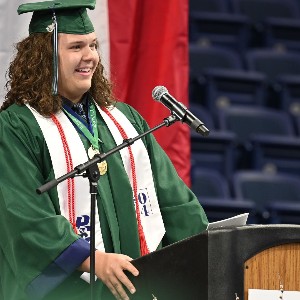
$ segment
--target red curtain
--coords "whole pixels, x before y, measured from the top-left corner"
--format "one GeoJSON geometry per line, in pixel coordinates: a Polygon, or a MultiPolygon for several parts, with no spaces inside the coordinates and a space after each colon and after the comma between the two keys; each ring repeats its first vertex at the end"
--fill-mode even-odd
{"type": "MultiPolygon", "coordinates": [[[[110,49],[111,78],[115,84],[115,93],[118,99],[132,105],[144,117],[151,127],[161,123],[169,114],[169,110],[159,103],[152,99],[152,91],[155,86],[162,85],[166,87],[171,95],[184,104],[188,106],[188,0],[151,0],[147,1],[137,0],[110,0],[108,4],[109,19],[110,49]]],[[[178,122],[170,127],[157,130],[154,134],[156,138],[171,159],[181,178],[190,186],[190,139],[188,126],[178,122]]]]}

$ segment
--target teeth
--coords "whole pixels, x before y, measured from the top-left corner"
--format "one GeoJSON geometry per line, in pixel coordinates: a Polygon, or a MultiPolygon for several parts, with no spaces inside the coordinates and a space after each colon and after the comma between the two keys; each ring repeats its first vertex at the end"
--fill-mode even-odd
{"type": "Polygon", "coordinates": [[[89,72],[90,70],[90,68],[84,68],[80,69],[76,69],[80,72],[89,72]]]}

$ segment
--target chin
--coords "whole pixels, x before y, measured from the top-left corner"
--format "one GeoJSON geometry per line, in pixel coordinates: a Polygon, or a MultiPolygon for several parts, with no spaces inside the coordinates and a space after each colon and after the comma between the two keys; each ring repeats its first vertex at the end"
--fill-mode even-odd
{"type": "Polygon", "coordinates": [[[78,87],[78,90],[80,90],[82,94],[83,94],[90,90],[91,86],[91,84],[87,85],[85,85],[78,87]]]}

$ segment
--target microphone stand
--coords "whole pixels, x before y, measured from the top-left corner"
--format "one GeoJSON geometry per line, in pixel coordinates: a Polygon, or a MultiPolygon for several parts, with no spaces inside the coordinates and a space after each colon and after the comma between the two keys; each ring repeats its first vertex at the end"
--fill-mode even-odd
{"type": "Polygon", "coordinates": [[[69,178],[74,178],[75,176],[79,176],[88,177],[90,184],[91,206],[91,221],[90,254],[90,282],[91,300],[94,300],[95,274],[95,220],[97,188],[97,184],[100,177],[99,168],[98,170],[97,164],[105,160],[109,156],[131,145],[136,141],[140,139],[158,129],[164,126],[168,127],[180,119],[176,115],[172,113],[169,117],[165,118],[162,123],[133,138],[124,139],[123,143],[117,146],[105,153],[96,154],[93,158],[84,163],[77,166],[71,171],[60,177],[52,180],[43,185],[36,189],[37,194],[41,194],[47,191],[56,186],[60,183],[69,178]]]}

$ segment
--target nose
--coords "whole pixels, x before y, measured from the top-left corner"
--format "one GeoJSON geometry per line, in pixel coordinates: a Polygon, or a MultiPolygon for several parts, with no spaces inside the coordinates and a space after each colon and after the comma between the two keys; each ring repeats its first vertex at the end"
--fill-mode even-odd
{"type": "Polygon", "coordinates": [[[96,52],[93,48],[92,50],[89,46],[87,48],[86,46],[83,50],[82,57],[83,55],[83,60],[86,60],[87,61],[95,59],[95,57],[98,55],[97,50],[96,52]]]}

